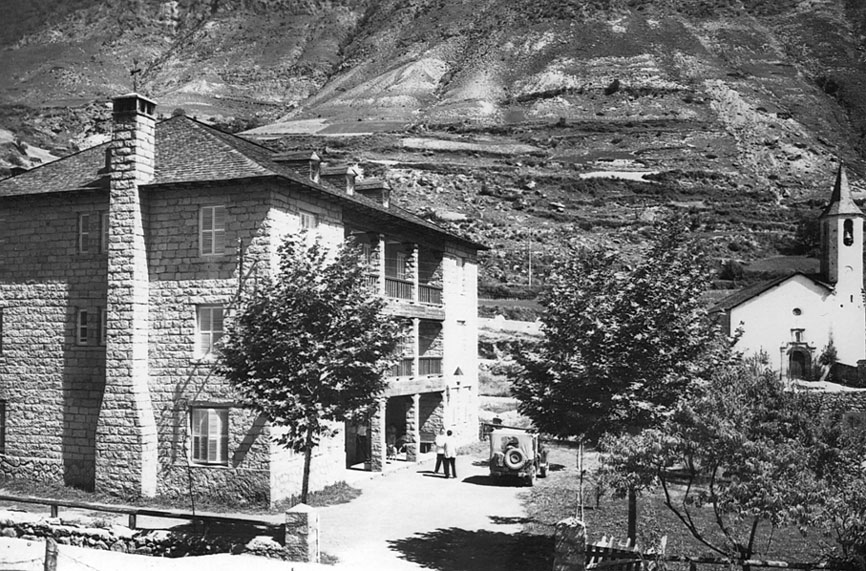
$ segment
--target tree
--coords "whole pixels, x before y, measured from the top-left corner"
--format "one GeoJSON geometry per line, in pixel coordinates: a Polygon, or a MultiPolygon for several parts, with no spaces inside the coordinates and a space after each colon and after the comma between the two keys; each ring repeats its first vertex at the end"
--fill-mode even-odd
{"type": "Polygon", "coordinates": [[[716,371],[710,383],[691,395],[659,429],[647,430],[637,436],[612,437],[605,442],[604,471],[614,474],[622,489],[635,480],[646,486],[658,485],[664,493],[665,504],[697,540],[720,555],[745,561],[757,554],[761,525],[770,532],[783,525],[795,525],[801,528],[823,521],[828,533],[837,537],[847,559],[864,550],[863,518],[866,507],[861,461],[864,448],[842,438],[838,421],[827,415],[818,395],[786,389],[775,373],[764,368],[757,360],[745,361],[736,357],[716,371]]]}
{"type": "MultiPolygon", "coordinates": [[[[605,249],[578,250],[555,264],[541,297],[543,338],[536,350],[516,356],[521,369],[512,378],[513,392],[519,401],[519,411],[528,416],[539,430],[563,437],[573,436],[595,438],[609,432],[617,434],[659,425],[696,383],[708,375],[706,356],[719,334],[701,298],[713,276],[697,243],[687,235],[688,222],[678,218],[662,222],[651,232],[649,248],[630,259],[605,249]]],[[[635,537],[634,489],[630,501],[629,536],[635,537]]]]}
{"type": "Polygon", "coordinates": [[[392,364],[399,333],[397,324],[383,315],[384,300],[373,294],[366,284],[368,268],[362,263],[358,250],[345,244],[333,252],[317,241],[306,247],[303,236],[288,239],[279,249],[279,268],[276,276],[245,298],[230,323],[221,350],[220,370],[238,391],[246,405],[266,416],[274,426],[286,428],[277,442],[304,456],[301,502],[307,502],[312,451],[321,439],[336,434],[330,423],[369,417],[386,385],[384,373],[392,364]]]}

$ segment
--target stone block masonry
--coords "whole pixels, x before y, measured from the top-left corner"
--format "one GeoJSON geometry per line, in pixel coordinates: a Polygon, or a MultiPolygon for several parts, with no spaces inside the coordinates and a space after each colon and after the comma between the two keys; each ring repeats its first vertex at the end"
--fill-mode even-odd
{"type": "Polygon", "coordinates": [[[146,202],[139,191],[139,185],[151,182],[154,170],[154,103],[132,94],[114,100],[114,131],[111,149],[108,244],[107,331],[105,387],[96,432],[96,490],[134,497],[155,495],[157,487],[157,431],[148,384],[149,275],[145,240],[146,202]]]}

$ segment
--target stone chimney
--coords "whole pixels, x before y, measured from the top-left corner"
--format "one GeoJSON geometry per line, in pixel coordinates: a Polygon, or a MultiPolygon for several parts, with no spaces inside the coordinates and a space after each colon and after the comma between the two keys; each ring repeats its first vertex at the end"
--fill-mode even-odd
{"type": "Polygon", "coordinates": [[[389,206],[391,187],[386,181],[376,178],[370,178],[356,183],[355,188],[356,193],[364,196],[378,202],[387,208],[389,206]]]}
{"type": "Polygon", "coordinates": [[[288,152],[276,153],[272,156],[274,161],[286,165],[302,174],[306,170],[310,179],[317,184],[320,180],[321,159],[315,152],[309,151],[301,151],[299,152],[288,152]]]}
{"type": "Polygon", "coordinates": [[[344,191],[349,195],[355,194],[355,183],[358,172],[354,167],[346,166],[323,166],[321,169],[321,178],[332,185],[344,191]]]}
{"type": "Polygon", "coordinates": [[[157,464],[157,433],[148,385],[148,311],[149,281],[145,240],[144,201],[139,187],[153,181],[155,164],[155,102],[137,94],[129,94],[113,99],[113,132],[109,166],[110,186],[109,209],[107,308],[105,386],[96,432],[96,470],[95,485],[97,491],[136,496],[153,496],[156,492],[157,464]]]}

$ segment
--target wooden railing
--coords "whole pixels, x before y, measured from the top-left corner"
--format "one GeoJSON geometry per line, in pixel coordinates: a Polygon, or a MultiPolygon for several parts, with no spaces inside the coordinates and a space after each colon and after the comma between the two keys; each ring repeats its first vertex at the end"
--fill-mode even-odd
{"type": "Polygon", "coordinates": [[[442,357],[421,357],[419,360],[419,376],[432,375],[442,375],[442,357]]]}
{"type": "Polygon", "coordinates": [[[385,277],[385,295],[390,298],[409,300],[413,299],[414,284],[412,281],[400,279],[392,277],[385,277]]]}
{"type": "Polygon", "coordinates": [[[412,376],[414,373],[414,358],[403,358],[389,370],[388,376],[395,377],[412,376]]]}
{"type": "Polygon", "coordinates": [[[2,494],[0,498],[0,502],[9,503],[26,503],[49,506],[51,517],[58,517],[60,507],[89,510],[124,515],[128,515],[128,528],[135,529],[137,525],[137,518],[141,516],[198,521],[209,523],[221,523],[259,526],[280,527],[280,523],[253,516],[248,517],[226,516],[209,512],[196,512],[173,509],[159,509],[153,508],[78,501],[71,501],[29,496],[21,496],[2,494]]]}
{"type": "Polygon", "coordinates": [[[419,287],[419,301],[422,303],[436,305],[442,305],[442,287],[421,284],[419,287]]]}

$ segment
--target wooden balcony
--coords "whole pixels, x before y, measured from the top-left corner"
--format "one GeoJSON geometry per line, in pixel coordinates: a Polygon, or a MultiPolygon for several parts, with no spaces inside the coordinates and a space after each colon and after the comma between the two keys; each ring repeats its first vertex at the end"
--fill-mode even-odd
{"type": "Polygon", "coordinates": [[[414,300],[414,284],[412,281],[386,276],[385,281],[385,293],[386,297],[404,300],[414,300]]]}
{"type": "Polygon", "coordinates": [[[421,303],[433,305],[442,305],[442,287],[420,284],[419,287],[419,300],[421,303]]]}
{"type": "Polygon", "coordinates": [[[438,375],[442,375],[442,357],[419,357],[419,375],[423,376],[438,375]]]}
{"type": "Polygon", "coordinates": [[[403,358],[387,372],[389,377],[408,377],[414,375],[414,359],[410,357],[411,358],[403,358]]]}

